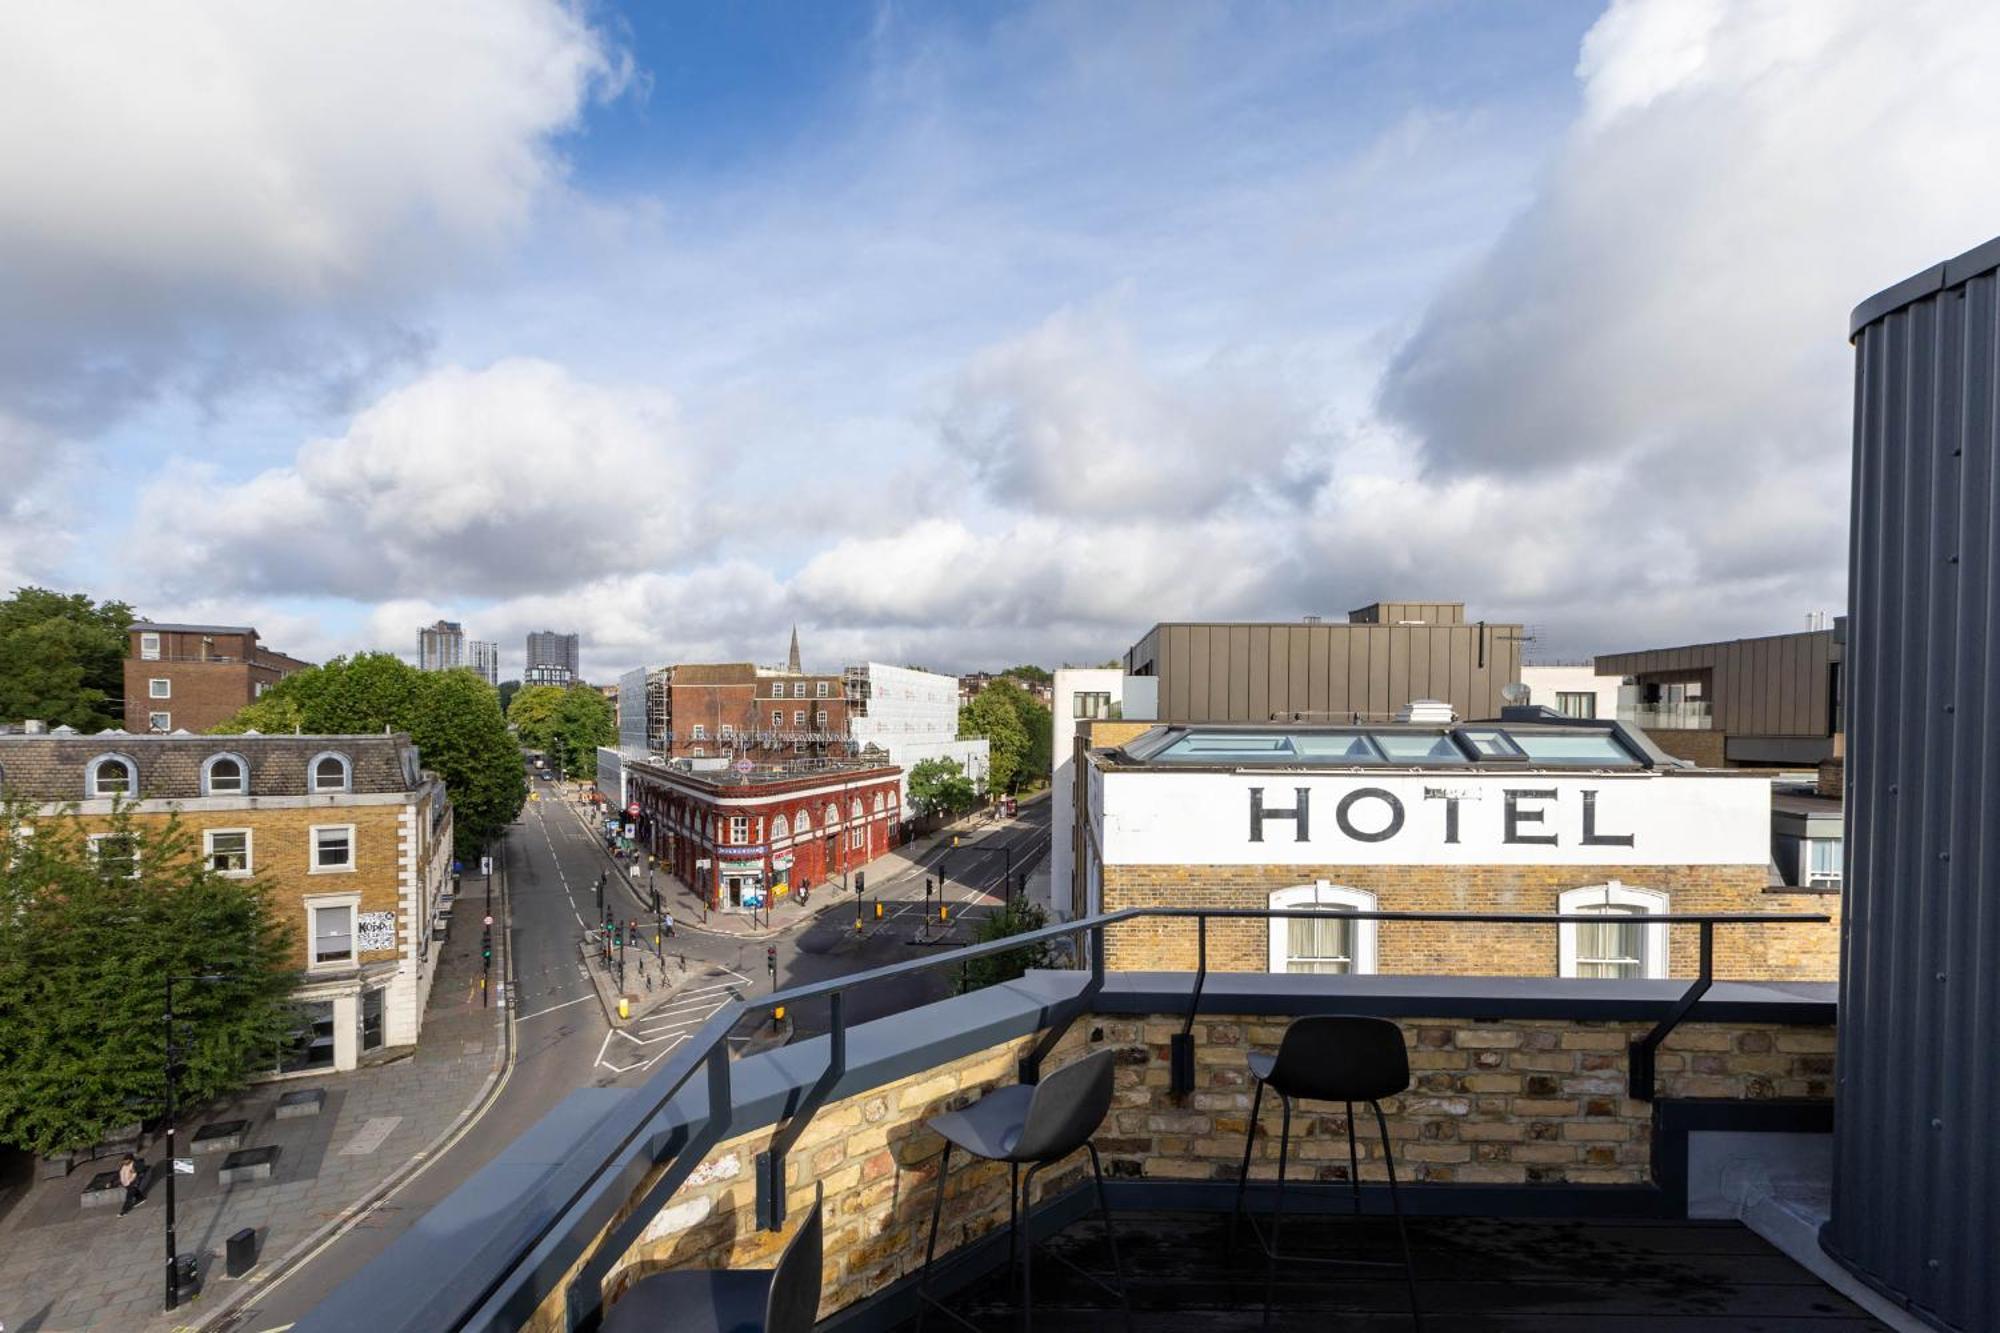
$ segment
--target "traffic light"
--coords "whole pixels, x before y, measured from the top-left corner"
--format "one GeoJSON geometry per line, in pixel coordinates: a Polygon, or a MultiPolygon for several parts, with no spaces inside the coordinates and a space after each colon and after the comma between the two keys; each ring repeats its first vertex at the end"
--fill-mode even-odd
{"type": "Polygon", "coordinates": [[[854,882],[855,892],[859,895],[862,893],[865,885],[865,872],[859,871],[855,871],[854,882]]]}
{"type": "Polygon", "coordinates": [[[490,926],[483,928],[481,946],[483,963],[490,965],[492,954],[492,935],[490,926]]]}
{"type": "Polygon", "coordinates": [[[658,889],[656,887],[651,890],[652,911],[657,917],[661,910],[661,901],[658,889]]]}
{"type": "Polygon", "coordinates": [[[766,951],[766,959],[773,989],[775,990],[777,985],[777,951],[775,945],[768,945],[766,951]]]}

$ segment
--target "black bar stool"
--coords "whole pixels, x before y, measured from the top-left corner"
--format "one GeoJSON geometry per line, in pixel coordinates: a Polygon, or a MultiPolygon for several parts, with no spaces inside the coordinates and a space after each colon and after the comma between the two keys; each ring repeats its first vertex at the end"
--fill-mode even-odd
{"type": "Polygon", "coordinates": [[[639,1333],[643,1330],[670,1330],[674,1333],[809,1333],[817,1320],[823,1277],[823,1191],[816,1185],[814,1205],[785,1246],[773,1270],[671,1270],[650,1275],[635,1282],[606,1314],[600,1326],[601,1333],[639,1333]]]}
{"type": "Polygon", "coordinates": [[[1246,1145],[1231,1222],[1231,1249],[1235,1247],[1238,1223],[1245,1217],[1245,1192],[1263,1092],[1267,1085],[1281,1099],[1282,1115],[1276,1198],[1268,1241],[1252,1215],[1248,1222],[1267,1258],[1265,1324],[1269,1323],[1278,1261],[1392,1267],[1390,1262],[1281,1254],[1279,1248],[1293,1100],[1345,1102],[1350,1153],[1350,1185],[1355,1215],[1361,1214],[1354,1104],[1365,1101],[1373,1110],[1380,1134],[1414,1326],[1423,1327],[1414,1272],[1401,1205],[1392,1147],[1379,1099],[1400,1094],[1411,1085],[1403,1032],[1393,1021],[1367,1016],[1322,1015],[1298,1018],[1288,1025],[1276,1055],[1250,1054],[1247,1062],[1256,1087],[1246,1135],[1246,1145]]]}
{"type": "Polygon", "coordinates": [[[1020,1265],[1020,1309],[1023,1329],[1031,1327],[1031,1273],[1034,1245],[1031,1232],[1022,1246],[1022,1217],[1036,1174],[1082,1148],[1090,1153],[1096,1197],[1118,1284],[1116,1289],[1057,1254],[1052,1256],[1088,1280],[1119,1297],[1129,1329],[1131,1311],[1104,1188],[1099,1155],[1091,1139],[1101,1125],[1112,1101],[1114,1068],[1112,1051],[1102,1050],[1055,1071],[1036,1084],[1000,1087],[965,1109],[933,1116],[926,1124],[945,1139],[919,1291],[918,1330],[932,1305],[968,1329],[978,1327],[928,1293],[928,1281],[938,1235],[951,1152],[955,1146],[977,1158],[1010,1163],[1009,1263],[1020,1265]]]}

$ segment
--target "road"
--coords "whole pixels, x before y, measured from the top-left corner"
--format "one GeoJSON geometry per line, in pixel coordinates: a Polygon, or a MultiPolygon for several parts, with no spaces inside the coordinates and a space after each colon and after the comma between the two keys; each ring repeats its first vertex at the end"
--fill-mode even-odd
{"type": "MultiPolygon", "coordinates": [[[[912,944],[925,916],[924,880],[943,860],[956,939],[964,942],[1002,899],[1004,874],[1047,852],[1049,803],[1043,800],[956,849],[934,849],[916,866],[868,883],[858,932],[849,892],[816,917],[774,937],[749,939],[686,928],[663,946],[645,974],[661,983],[685,982],[673,1003],[622,1032],[611,1029],[579,960],[578,944],[597,911],[596,883],[608,862],[597,838],[549,783],[535,782],[537,796],[498,846],[512,918],[504,952],[513,970],[515,1056],[491,1107],[421,1172],[366,1217],[257,1297],[233,1328],[278,1331],[300,1318],[574,1089],[588,1085],[634,1087],[731,997],[771,988],[764,950],[776,945],[780,985],[796,985],[944,953],[937,945],[912,944]]],[[[848,1022],[862,1022],[948,995],[953,973],[948,969],[862,986],[847,1001],[848,1022]]],[[[638,903],[614,874],[610,879],[611,908],[620,917],[637,914],[638,903]]],[[[824,1030],[827,1007],[823,1001],[792,1015],[799,1033],[824,1030]]],[[[640,951],[631,950],[627,968],[637,975],[640,951]]]]}

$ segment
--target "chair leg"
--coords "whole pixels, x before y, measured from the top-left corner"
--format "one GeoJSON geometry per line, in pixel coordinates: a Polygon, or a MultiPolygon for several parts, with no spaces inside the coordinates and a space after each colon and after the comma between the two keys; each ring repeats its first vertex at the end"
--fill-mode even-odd
{"type": "Polygon", "coordinates": [[[1236,1253],[1240,1223],[1243,1213],[1248,1174],[1258,1121],[1263,1085],[1262,1080],[1256,1080],[1256,1086],[1246,1131],[1246,1145],[1231,1217],[1228,1252],[1232,1261],[1236,1253]]]}
{"type": "Polygon", "coordinates": [[[1091,1158],[1096,1195],[1116,1278],[1128,1333],[1132,1327],[1132,1314],[1128,1285],[1123,1269],[1103,1181],[1099,1153],[1092,1141],[1085,1144],[1091,1158]]]}
{"type": "Polygon", "coordinates": [[[1346,1103],[1347,1133],[1350,1150],[1350,1182],[1353,1214],[1358,1217],[1361,1212],[1361,1198],[1359,1190],[1358,1165],[1358,1152],[1354,1119],[1354,1106],[1352,1102],[1346,1103]]]}
{"type": "Polygon", "coordinates": [[[1271,1236],[1267,1252],[1267,1274],[1263,1325],[1267,1327],[1271,1320],[1275,1290],[1275,1279],[1281,1232],[1291,1113],[1290,1098],[1280,1094],[1279,1098],[1282,1110],[1280,1147],[1271,1236]]]}
{"type": "MultiPolygon", "coordinates": [[[[1019,1322],[1022,1333],[1032,1333],[1032,1292],[1031,1287],[1034,1241],[1031,1231],[1026,1236],[1022,1251],[1020,1271],[1020,1301],[1019,1322]]],[[[1028,1213],[1027,1201],[1036,1173],[1046,1164],[1038,1163],[1029,1167],[1023,1185],[1021,1196],[1022,1211],[1024,1215],[1028,1213]]]]}
{"type": "Polygon", "coordinates": [[[1421,1331],[1422,1319],[1412,1257],[1400,1201],[1399,1187],[1395,1172],[1392,1148],[1384,1115],[1378,1102],[1371,1102],[1378,1124],[1387,1170],[1394,1216],[1403,1254],[1413,1327],[1421,1331]]]}
{"type": "Polygon", "coordinates": [[[934,1257],[948,1170],[951,1145],[947,1140],[938,1167],[938,1180],[923,1267],[920,1274],[917,1325],[917,1333],[922,1333],[929,1306],[928,1279],[934,1257]]]}
{"type": "Polygon", "coordinates": [[[1009,1263],[1010,1269],[1018,1262],[1018,1247],[1020,1235],[1019,1220],[1020,1166],[1018,1162],[1010,1164],[1009,1263]]]}

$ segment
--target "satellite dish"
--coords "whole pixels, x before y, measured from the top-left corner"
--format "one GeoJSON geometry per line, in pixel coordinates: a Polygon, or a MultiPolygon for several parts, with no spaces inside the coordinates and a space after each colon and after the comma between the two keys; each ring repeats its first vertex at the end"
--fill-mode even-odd
{"type": "Polygon", "coordinates": [[[1509,705],[1526,705],[1531,699],[1531,688],[1521,682],[1513,682],[1504,686],[1501,691],[1501,697],[1509,705]]]}

